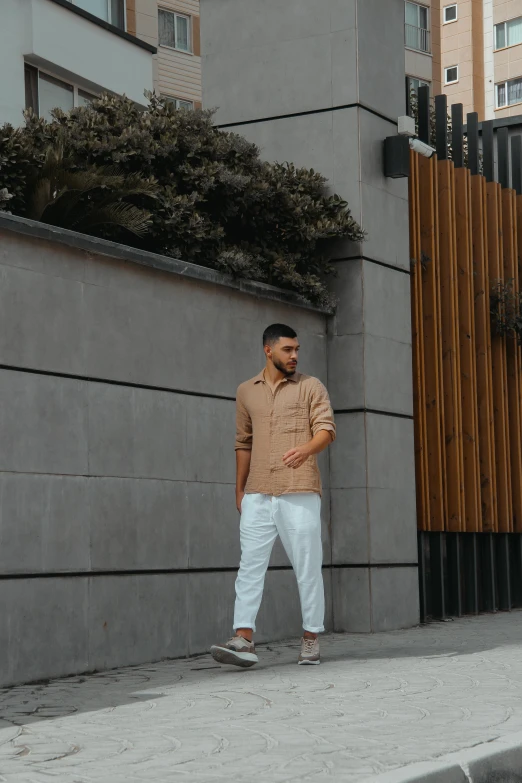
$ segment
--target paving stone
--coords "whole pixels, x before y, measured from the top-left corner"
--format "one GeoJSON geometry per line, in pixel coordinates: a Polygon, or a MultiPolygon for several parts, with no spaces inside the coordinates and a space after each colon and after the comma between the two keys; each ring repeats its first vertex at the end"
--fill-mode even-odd
{"type": "Polygon", "coordinates": [[[298,644],[296,640],[259,647],[260,665],[247,671],[220,667],[208,655],[0,690],[0,783],[78,783],[209,782],[233,779],[237,775],[263,783],[330,780],[352,783],[379,778],[410,781],[414,765],[424,762],[434,781],[446,754],[460,753],[483,743],[508,745],[508,738],[522,731],[522,612],[467,619],[378,635],[329,635],[322,640],[323,664],[319,667],[296,667],[298,644]]]}

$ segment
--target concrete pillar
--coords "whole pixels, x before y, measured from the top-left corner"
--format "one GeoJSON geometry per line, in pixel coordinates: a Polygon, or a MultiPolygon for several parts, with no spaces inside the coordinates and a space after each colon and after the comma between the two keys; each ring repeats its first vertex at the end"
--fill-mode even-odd
{"type": "Polygon", "coordinates": [[[405,112],[404,34],[404,0],[201,0],[204,106],[217,107],[216,124],[229,127],[261,146],[263,157],[315,168],[328,178],[332,190],[343,196],[368,234],[361,246],[345,242],[336,251],[338,309],[330,327],[328,383],[338,423],[338,439],[331,452],[330,465],[334,618],[336,630],[377,631],[409,626],[419,622],[411,365],[410,284],[407,181],[385,179],[382,172],[382,141],[396,131],[396,118],[405,112]]]}

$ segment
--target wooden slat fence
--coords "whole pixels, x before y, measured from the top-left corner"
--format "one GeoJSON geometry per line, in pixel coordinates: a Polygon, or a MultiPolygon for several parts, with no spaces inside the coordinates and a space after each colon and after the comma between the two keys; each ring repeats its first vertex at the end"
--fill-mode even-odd
{"type": "MultiPolygon", "coordinates": [[[[447,134],[436,142],[438,156],[428,159],[411,152],[409,189],[412,272],[412,318],[415,434],[418,523],[420,530],[428,532],[475,533],[522,533],[522,351],[514,333],[498,333],[491,315],[491,295],[501,285],[509,284],[514,295],[518,294],[522,271],[522,171],[512,171],[513,188],[509,187],[508,138],[498,139],[499,182],[495,181],[493,161],[483,161],[489,179],[477,171],[477,158],[471,155],[466,167],[454,131],[453,146],[459,150],[455,163],[450,157],[447,134]]],[[[468,133],[479,130],[476,115],[468,115],[468,133]]],[[[470,150],[478,149],[478,138],[467,138],[470,150]]],[[[452,118],[462,117],[462,107],[452,107],[452,118]]],[[[520,155],[512,155],[512,166],[520,167],[520,155]]],[[[436,111],[448,111],[444,99],[436,111]]],[[[485,145],[483,155],[493,154],[485,145]]],[[[435,123],[439,134],[443,123],[435,123]]]]}

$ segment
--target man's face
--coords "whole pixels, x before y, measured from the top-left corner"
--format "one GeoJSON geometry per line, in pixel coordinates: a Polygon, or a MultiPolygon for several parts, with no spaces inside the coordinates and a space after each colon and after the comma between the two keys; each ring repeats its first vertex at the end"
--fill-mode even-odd
{"type": "Polygon", "coordinates": [[[271,346],[266,346],[265,349],[267,356],[273,363],[276,368],[286,376],[291,376],[295,374],[297,368],[299,347],[300,348],[297,338],[280,338],[278,342],[271,346]]]}

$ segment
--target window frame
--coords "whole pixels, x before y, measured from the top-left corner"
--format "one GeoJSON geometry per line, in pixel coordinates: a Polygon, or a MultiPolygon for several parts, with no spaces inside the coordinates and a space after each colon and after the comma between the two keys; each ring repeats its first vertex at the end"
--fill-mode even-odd
{"type": "Polygon", "coordinates": [[[458,3],[451,3],[453,4],[449,4],[443,8],[443,23],[444,25],[453,23],[457,21],[458,21],[458,3]],[[455,8],[456,14],[455,18],[453,19],[447,19],[446,16],[446,11],[450,8],[455,8]]]}
{"type": "Polygon", "coordinates": [[[420,22],[420,9],[424,9],[426,12],[427,25],[426,28],[421,27],[420,24],[416,25],[417,28],[423,30],[430,31],[430,24],[431,20],[430,7],[414,0],[405,0],[405,24],[410,24],[406,20],[406,5],[411,5],[416,6],[419,12],[418,14],[420,22]]]}
{"type": "MultiPolygon", "coordinates": [[[[101,17],[91,11],[88,11],[88,9],[81,9],[85,10],[103,21],[107,21],[107,23],[127,33],[127,4],[124,0],[120,0],[122,6],[123,12],[123,28],[120,28],[112,19],[112,0],[106,0],[107,6],[107,20],[105,20],[101,17]]],[[[79,8],[81,8],[77,0],[69,0],[71,4],[79,8]]]]}
{"type": "Polygon", "coordinates": [[[193,30],[193,20],[192,15],[178,12],[160,5],[158,7],[158,47],[162,47],[174,51],[180,52],[184,54],[193,55],[194,53],[193,30]],[[177,36],[177,26],[176,21],[178,17],[181,18],[186,19],[188,23],[188,35],[189,49],[184,49],[177,46],[172,47],[169,44],[161,43],[159,35],[159,16],[160,12],[171,14],[174,18],[174,28],[175,36],[177,36]]]}
{"type": "Polygon", "coordinates": [[[459,65],[458,64],[450,66],[444,68],[444,86],[452,85],[459,82],[459,65]],[[448,81],[448,71],[453,69],[457,69],[457,74],[456,79],[448,81]]]}
{"type": "Polygon", "coordinates": [[[502,51],[502,50],[522,45],[522,40],[516,43],[510,43],[508,37],[508,24],[513,21],[522,20],[522,15],[504,21],[494,25],[494,51],[502,51]],[[506,44],[500,47],[497,47],[497,29],[502,26],[504,27],[504,33],[506,44]]]}
{"type": "Polygon", "coordinates": [[[413,80],[419,82],[419,86],[428,86],[431,96],[432,83],[418,77],[406,74],[406,90],[407,112],[408,115],[411,110],[411,103],[410,105],[411,98],[411,94],[413,90],[410,87],[410,81],[413,80]]]}
{"type": "Polygon", "coordinates": [[[168,101],[174,104],[176,109],[186,108],[188,110],[195,110],[195,101],[185,98],[181,98],[174,96],[163,94],[162,98],[163,97],[168,101]],[[190,109],[187,107],[181,107],[179,104],[181,103],[190,104],[190,109]]]}
{"type": "MultiPolygon", "coordinates": [[[[24,84],[25,82],[25,69],[32,69],[36,74],[36,101],[37,105],[36,109],[26,105],[25,109],[33,108],[38,117],[42,116],[40,112],[40,74],[47,76],[71,88],[73,95],[73,108],[78,108],[82,106],[78,100],[80,92],[86,95],[91,95],[93,99],[100,97],[95,94],[90,92],[76,83],[69,82],[49,70],[32,65],[30,62],[24,62],[24,84]]],[[[61,107],[52,107],[56,109],[61,107]]]]}
{"type": "Polygon", "coordinates": [[[404,18],[405,34],[405,48],[409,50],[431,55],[431,10],[430,6],[425,5],[414,0],[405,0],[405,14],[404,18]],[[407,20],[406,13],[408,5],[417,7],[418,25],[411,25],[407,20]],[[407,28],[419,31],[419,46],[410,46],[407,41],[408,35],[407,28]],[[420,26],[420,8],[426,12],[426,27],[420,26]],[[425,48],[422,48],[421,43],[425,41],[425,48]]]}
{"type": "Polygon", "coordinates": [[[521,76],[495,83],[495,110],[503,110],[508,109],[514,106],[518,106],[522,104],[522,99],[513,103],[509,103],[509,90],[508,86],[510,82],[517,81],[522,81],[522,74],[521,76]],[[505,105],[500,106],[498,100],[498,93],[501,86],[505,88],[506,101],[505,105]]]}

